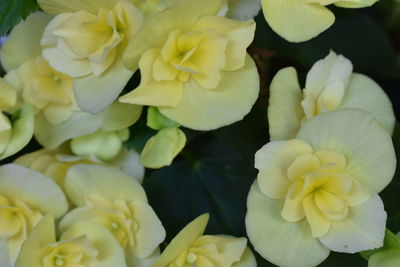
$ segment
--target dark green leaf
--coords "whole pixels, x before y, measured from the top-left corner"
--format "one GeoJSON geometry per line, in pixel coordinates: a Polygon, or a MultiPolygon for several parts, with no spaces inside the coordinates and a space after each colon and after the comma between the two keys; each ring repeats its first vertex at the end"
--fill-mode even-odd
{"type": "Polygon", "coordinates": [[[169,167],[152,172],[149,177],[145,179],[144,184],[150,203],[160,217],[168,233],[169,240],[184,226],[200,214],[207,212],[211,214],[207,232],[214,234],[229,234],[237,236],[246,236],[244,221],[246,210],[247,195],[251,185],[257,174],[254,168],[254,153],[267,142],[267,122],[265,109],[256,109],[242,121],[230,126],[208,133],[204,133],[193,136],[179,158],[169,167]]]}

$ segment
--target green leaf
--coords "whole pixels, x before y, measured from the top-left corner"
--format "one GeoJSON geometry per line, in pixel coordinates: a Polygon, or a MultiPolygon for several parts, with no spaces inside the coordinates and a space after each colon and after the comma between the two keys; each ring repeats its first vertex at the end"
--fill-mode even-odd
{"type": "Polygon", "coordinates": [[[31,13],[38,10],[38,6],[35,0],[0,0],[0,36],[3,36],[5,34],[16,25],[24,19],[31,13]]]}
{"type": "Polygon", "coordinates": [[[362,257],[367,260],[374,254],[377,252],[383,251],[387,249],[400,249],[400,237],[393,234],[390,230],[386,230],[385,233],[384,243],[383,247],[376,249],[372,250],[364,251],[360,253],[362,257]]]}
{"type": "Polygon", "coordinates": [[[215,137],[205,134],[194,139],[182,153],[182,158],[175,161],[171,166],[152,172],[149,177],[145,179],[144,184],[150,203],[160,218],[168,234],[168,240],[175,236],[179,230],[196,217],[204,213],[211,213],[207,233],[214,234],[228,234],[238,236],[245,236],[245,228],[244,221],[246,210],[246,200],[250,186],[256,175],[255,171],[247,166],[240,155],[230,147],[225,146],[215,137]]]}
{"type": "Polygon", "coordinates": [[[244,220],[246,212],[247,195],[251,185],[257,175],[254,165],[254,155],[257,150],[268,141],[266,113],[265,109],[255,109],[244,120],[235,124],[215,131],[192,136],[189,140],[188,144],[181,154],[171,166],[153,172],[145,179],[144,184],[150,203],[162,221],[168,235],[167,240],[171,239],[179,230],[196,217],[206,212],[210,213],[210,221],[206,232],[210,234],[228,234],[236,236],[246,236],[244,220]]]}

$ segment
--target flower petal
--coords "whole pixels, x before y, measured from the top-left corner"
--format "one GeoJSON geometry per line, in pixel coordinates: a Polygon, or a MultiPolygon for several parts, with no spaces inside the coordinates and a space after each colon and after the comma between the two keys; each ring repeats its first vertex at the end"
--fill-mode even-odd
{"type": "Polygon", "coordinates": [[[135,241],[137,245],[133,248],[134,254],[143,259],[144,258],[150,257],[153,252],[164,240],[166,236],[166,233],[159,219],[150,205],[145,202],[141,201],[133,201],[130,205],[136,221],[139,225],[138,229],[135,233],[135,241]]]}
{"type": "Polygon", "coordinates": [[[195,26],[193,30],[200,30],[211,29],[223,34],[228,40],[227,46],[225,51],[226,57],[225,67],[224,70],[229,71],[237,70],[243,66],[245,62],[246,54],[246,50],[253,40],[254,36],[255,28],[255,22],[251,20],[244,22],[234,20],[222,17],[216,16],[206,16],[198,21],[195,26]]]}
{"type": "Polygon", "coordinates": [[[120,200],[131,201],[138,200],[147,201],[146,195],[142,187],[137,180],[118,170],[109,167],[90,165],[85,165],[81,164],[79,165],[75,165],[69,169],[65,179],[65,189],[69,198],[74,204],[79,205],[85,204],[85,199],[91,196],[100,196],[110,201],[115,200],[120,200]]]}
{"type": "Polygon", "coordinates": [[[312,148],[306,143],[300,140],[291,140],[287,141],[274,141],[267,144],[258,151],[255,156],[255,167],[260,171],[257,180],[258,186],[262,193],[271,198],[276,199],[281,199],[285,197],[288,189],[289,181],[290,181],[287,172],[289,167],[298,156],[313,153],[312,148]]]}
{"type": "Polygon", "coordinates": [[[42,12],[36,12],[27,17],[27,19],[19,24],[12,30],[10,35],[0,51],[0,60],[4,70],[9,71],[18,67],[28,60],[39,56],[41,52],[40,40],[43,34],[45,28],[52,18],[51,16],[42,12]]]}
{"type": "Polygon", "coordinates": [[[301,104],[302,98],[302,92],[299,84],[296,70],[291,67],[280,70],[273,79],[270,88],[270,96],[268,110],[268,117],[270,137],[272,141],[279,140],[287,140],[295,137],[301,125],[304,114],[301,104]]]}
{"type": "Polygon", "coordinates": [[[280,214],[284,202],[280,200],[272,200],[264,196],[259,189],[257,183],[254,183],[250,191],[247,202],[248,211],[246,217],[246,228],[249,239],[258,253],[270,262],[280,266],[299,266],[297,267],[316,266],[328,257],[330,250],[321,244],[317,239],[312,237],[308,222],[305,219],[298,223],[290,223],[284,220],[280,214]]]}
{"type": "Polygon", "coordinates": [[[382,89],[378,84],[368,77],[364,75],[355,73],[351,75],[350,82],[346,91],[342,102],[339,108],[357,108],[362,109],[369,112],[378,120],[382,123],[389,133],[393,133],[395,122],[395,118],[391,101],[382,89]]]}
{"type": "Polygon", "coordinates": [[[322,90],[330,84],[337,81],[341,81],[346,88],[353,70],[353,66],[350,60],[346,58],[341,55],[337,55],[334,51],[330,51],[329,55],[322,59],[316,62],[308,73],[306,80],[306,87],[305,91],[312,95],[315,99],[318,97],[322,90]]]}
{"type": "Polygon", "coordinates": [[[252,251],[247,247],[244,251],[239,262],[236,262],[232,264],[232,267],[257,267],[257,264],[256,259],[252,251]]]}
{"type": "Polygon", "coordinates": [[[184,133],[178,128],[174,127],[169,127],[161,130],[154,136],[149,139],[146,144],[141,154],[140,160],[141,164],[148,168],[159,168],[170,165],[175,157],[177,156],[184,147],[186,143],[186,137],[184,133]]]}
{"type": "Polygon", "coordinates": [[[360,8],[367,7],[371,6],[377,2],[379,0],[362,0],[358,3],[349,1],[340,1],[335,3],[336,6],[346,8],[360,8]]]}
{"type": "Polygon", "coordinates": [[[67,210],[68,206],[64,193],[61,190],[51,179],[33,170],[14,164],[8,164],[0,167],[0,194],[12,200],[19,200],[24,202],[31,207],[40,211],[45,214],[49,213],[53,215],[57,218],[61,217],[67,210]],[[44,189],[47,194],[42,194],[44,189]]]}
{"type": "Polygon", "coordinates": [[[389,134],[374,117],[365,111],[354,109],[346,109],[320,114],[304,124],[296,137],[309,143],[315,151],[328,149],[337,151],[346,156],[347,166],[343,172],[352,176],[373,191],[380,192],[392,179],[395,171],[396,163],[396,159],[392,141],[389,134]]]}
{"type": "Polygon", "coordinates": [[[185,250],[198,238],[203,235],[209,219],[209,214],[203,214],[184,227],[170,243],[163,252],[159,259],[156,261],[152,267],[162,267],[166,266],[174,260],[185,250]]]}
{"type": "Polygon", "coordinates": [[[237,71],[229,72],[222,71],[220,84],[215,88],[211,90],[205,90],[193,81],[189,82],[184,85],[183,96],[177,107],[160,107],[159,109],[162,114],[182,125],[188,128],[199,130],[209,130],[228,125],[240,120],[249,113],[258,96],[259,90],[259,79],[256,67],[253,60],[247,55],[245,66],[237,71]]]}
{"type": "Polygon", "coordinates": [[[142,106],[126,104],[121,103],[117,102],[114,102],[107,111],[107,114],[105,118],[102,126],[102,130],[107,131],[117,131],[128,127],[132,125],[139,119],[142,112],[142,106]]]}
{"type": "Polygon", "coordinates": [[[23,267],[27,266],[36,267],[42,267],[43,265],[41,252],[43,247],[49,244],[56,242],[55,224],[54,217],[50,215],[46,215],[48,216],[43,217],[36,227],[34,227],[28,238],[22,247],[15,264],[15,267],[23,267]]]}
{"type": "Polygon", "coordinates": [[[55,125],[49,123],[43,114],[38,114],[35,119],[35,137],[38,142],[46,148],[50,149],[54,149],[61,144],[67,140],[92,133],[99,129],[103,123],[104,119],[107,114],[105,111],[95,115],[92,115],[88,113],[80,112],[75,112],[68,120],[61,124],[55,125]]]}
{"type": "Polygon", "coordinates": [[[97,267],[103,267],[118,266],[125,267],[126,265],[124,252],[118,242],[111,233],[103,226],[93,222],[87,221],[79,221],[66,230],[61,236],[61,241],[76,238],[82,236],[86,236],[89,240],[93,247],[97,250],[98,254],[96,258],[96,262],[92,264],[97,267]]]}
{"type": "Polygon", "coordinates": [[[86,77],[81,78],[74,80],[74,91],[77,103],[81,110],[87,112],[94,114],[96,114],[102,111],[112,104],[118,97],[126,85],[133,74],[133,72],[125,68],[122,63],[122,58],[117,58],[115,63],[107,69],[108,70],[99,76],[96,76],[92,74],[86,77]]]}
{"type": "Polygon", "coordinates": [[[16,153],[26,146],[32,138],[34,129],[34,112],[32,106],[26,104],[21,107],[21,109],[14,114],[12,120],[12,125],[11,136],[8,142],[7,148],[0,154],[0,160],[12,155],[16,153]]]}
{"type": "Polygon", "coordinates": [[[351,207],[348,217],[346,219],[339,221],[332,221],[331,227],[327,235],[319,238],[319,239],[325,246],[334,251],[350,253],[355,253],[360,251],[373,249],[382,247],[385,233],[385,228],[387,215],[384,209],[382,201],[378,195],[375,195],[361,205],[355,207],[351,207]]]}
{"type": "Polygon", "coordinates": [[[134,39],[130,42],[124,55],[124,62],[127,67],[132,70],[136,70],[140,59],[145,52],[150,49],[163,47],[171,32],[177,30],[181,30],[181,32],[189,32],[199,19],[208,15],[216,15],[220,9],[222,4],[221,1],[209,0],[204,0],[200,1],[196,0],[188,0],[184,1],[180,1],[173,7],[162,12],[148,20],[137,33],[134,39]]]}
{"type": "Polygon", "coordinates": [[[309,40],[315,37],[327,29],[333,24],[335,19],[333,13],[327,8],[317,4],[309,4],[303,1],[281,0],[261,0],[262,7],[266,20],[273,30],[285,39],[291,42],[301,42],[309,40]]]}
{"type": "Polygon", "coordinates": [[[163,106],[177,106],[181,100],[183,87],[181,82],[179,80],[167,81],[155,81],[153,78],[153,65],[156,60],[156,58],[160,56],[160,49],[152,49],[144,53],[140,61],[139,65],[141,72],[142,80],[138,88],[123,96],[119,100],[120,102],[140,105],[163,106]]]}
{"type": "Polygon", "coordinates": [[[119,0],[71,0],[67,1],[61,0],[38,0],[39,6],[47,13],[55,15],[63,13],[67,13],[76,12],[80,10],[85,10],[90,12],[97,15],[97,11],[101,8],[108,9],[112,9],[119,0]]]}

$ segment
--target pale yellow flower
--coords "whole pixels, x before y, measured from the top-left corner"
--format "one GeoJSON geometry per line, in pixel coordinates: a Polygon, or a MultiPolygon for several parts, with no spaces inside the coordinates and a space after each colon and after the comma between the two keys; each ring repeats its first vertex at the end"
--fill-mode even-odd
{"type": "Polygon", "coordinates": [[[54,218],[51,216],[45,216],[34,229],[24,245],[16,261],[15,267],[65,267],[69,266],[78,267],[123,267],[127,266],[125,260],[124,254],[122,249],[111,233],[105,228],[95,223],[82,221],[74,224],[61,234],[59,241],[57,242],[54,218]]]}
{"type": "Polygon", "coordinates": [[[144,105],[157,106],[160,112],[170,119],[186,127],[201,130],[209,130],[233,123],[243,118],[249,111],[257,98],[259,89],[259,81],[257,72],[254,62],[246,53],[246,49],[253,39],[256,24],[252,20],[243,22],[217,16],[223,4],[220,0],[190,0],[180,2],[173,7],[154,16],[144,24],[128,47],[123,59],[127,67],[133,70],[140,68],[142,80],[138,88],[120,98],[121,102],[144,105]]]}
{"type": "Polygon", "coordinates": [[[287,140],[295,137],[302,124],[308,120],[319,114],[336,110],[351,108],[356,108],[364,110],[372,114],[375,118],[381,122],[388,132],[392,133],[395,123],[395,118],[391,101],[379,85],[367,76],[353,72],[353,66],[351,62],[342,55],[337,55],[332,50],[327,57],[315,63],[307,75],[305,87],[302,91],[299,84],[296,70],[291,67],[280,70],[274,77],[270,87],[270,95],[268,113],[269,129],[271,140],[287,140]]]}
{"type": "Polygon", "coordinates": [[[165,239],[165,231],[159,219],[151,207],[147,202],[146,194],[140,184],[133,178],[115,169],[101,166],[89,165],[77,165],[70,168],[65,179],[65,189],[69,198],[77,207],[77,208],[69,212],[62,220],[60,224],[61,230],[66,229],[75,222],[82,220],[89,220],[100,224],[109,229],[125,251],[127,258],[135,258],[139,260],[145,260],[153,255],[157,250],[159,244],[165,239]]]}
{"type": "Polygon", "coordinates": [[[107,108],[117,97],[123,89],[133,73],[122,66],[122,55],[126,47],[142,23],[143,18],[142,14],[131,1],[123,0],[110,0],[106,1],[84,0],[79,1],[39,0],[38,3],[42,9],[51,14],[55,15],[46,28],[41,43],[43,50],[42,54],[52,67],[58,71],[75,78],[74,89],[78,105],[81,110],[95,114],[107,108]]]}
{"type": "Polygon", "coordinates": [[[194,220],[181,230],[178,234],[165,249],[158,260],[154,263],[153,267],[187,267],[189,266],[204,267],[212,266],[217,267],[253,267],[257,266],[254,257],[249,249],[246,249],[247,242],[246,238],[238,238],[227,236],[221,236],[203,235],[208,222],[209,216],[207,213],[194,220]]]}
{"type": "Polygon", "coordinates": [[[14,164],[0,166],[0,242],[5,243],[8,250],[8,257],[11,264],[15,261],[22,245],[25,241],[32,230],[44,215],[49,214],[59,218],[67,211],[68,205],[65,196],[59,187],[51,180],[39,173],[21,166],[14,164]],[[43,194],[44,190],[47,193],[43,194]]]}
{"type": "Polygon", "coordinates": [[[265,258],[275,264],[283,266],[316,266],[328,256],[330,251],[352,253],[382,247],[387,216],[378,193],[388,185],[394,174],[396,166],[396,159],[391,136],[374,117],[364,111],[356,109],[346,109],[321,114],[304,123],[295,139],[284,141],[272,141],[259,150],[255,157],[255,166],[259,171],[258,177],[250,191],[248,198],[248,211],[246,217],[246,227],[249,238],[257,251],[265,258]]]}
{"type": "Polygon", "coordinates": [[[9,83],[13,85],[15,91],[20,93],[23,102],[32,104],[35,108],[37,113],[42,112],[47,121],[52,124],[59,124],[64,122],[70,118],[74,111],[80,111],[76,105],[73,90],[73,82],[72,78],[56,71],[48,65],[48,64],[41,55],[26,61],[17,69],[12,71],[4,77],[9,83]]]}
{"type": "Polygon", "coordinates": [[[263,12],[266,20],[272,29],[283,38],[291,42],[301,42],[309,40],[315,37],[330,27],[335,22],[335,16],[326,6],[333,4],[339,7],[350,8],[359,8],[371,6],[379,0],[261,0],[263,12]]]}

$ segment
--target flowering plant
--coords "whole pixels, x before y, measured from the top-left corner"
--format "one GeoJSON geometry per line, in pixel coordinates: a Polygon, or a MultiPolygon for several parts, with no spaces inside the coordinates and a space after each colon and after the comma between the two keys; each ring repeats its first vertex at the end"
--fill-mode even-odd
{"type": "Polygon", "coordinates": [[[397,168],[400,139],[398,86],[400,82],[399,40],[400,2],[396,0],[50,0],[3,0],[0,4],[0,267],[230,267],[299,266],[400,266],[399,218],[400,174],[397,168]]]}

